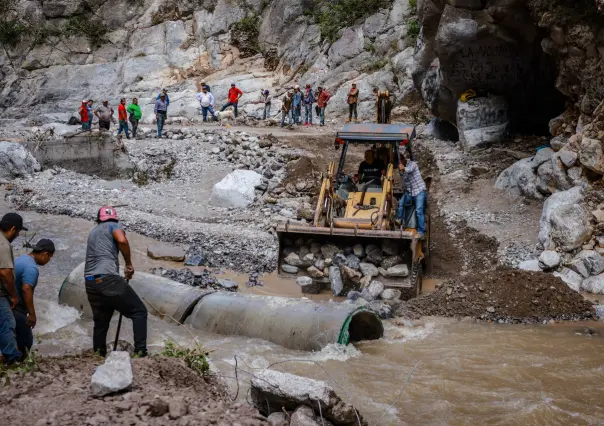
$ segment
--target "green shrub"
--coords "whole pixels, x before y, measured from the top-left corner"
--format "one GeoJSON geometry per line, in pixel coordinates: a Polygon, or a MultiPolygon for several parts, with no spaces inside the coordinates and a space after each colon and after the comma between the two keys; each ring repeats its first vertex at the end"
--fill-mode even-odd
{"type": "Polygon", "coordinates": [[[409,0],[409,5],[412,10],[413,13],[415,13],[417,9],[417,0],[409,0]]]}
{"type": "Polygon", "coordinates": [[[407,36],[413,44],[416,41],[420,31],[420,26],[419,22],[415,17],[407,22],[408,26],[407,27],[407,36]]]}
{"type": "Polygon", "coordinates": [[[62,29],[62,33],[67,36],[86,36],[90,42],[94,44],[98,44],[102,43],[108,30],[106,26],[103,22],[88,19],[82,16],[73,16],[65,23],[62,29]]]}
{"type": "Polygon", "coordinates": [[[259,34],[260,20],[257,15],[250,15],[237,22],[231,27],[233,44],[238,47],[242,54],[242,57],[247,57],[255,55],[261,51],[258,40],[259,34]]]}
{"type": "Polygon", "coordinates": [[[337,38],[339,31],[343,28],[353,25],[356,21],[369,16],[377,12],[382,9],[392,6],[393,0],[338,0],[334,2],[327,0],[313,0],[313,8],[304,14],[312,16],[320,29],[322,39],[334,42],[337,38]]]}
{"type": "Polygon", "coordinates": [[[164,341],[164,348],[160,355],[168,357],[182,358],[188,367],[200,375],[206,375],[209,371],[209,365],[207,361],[207,354],[202,350],[201,346],[197,346],[194,348],[187,348],[177,347],[176,343],[171,340],[164,341]]]}
{"type": "Polygon", "coordinates": [[[24,34],[26,34],[28,30],[28,25],[25,24],[25,22],[18,20],[13,21],[8,21],[0,22],[0,44],[11,47],[15,47],[22,38],[24,34]]]}
{"type": "Polygon", "coordinates": [[[383,68],[389,63],[389,59],[378,59],[368,65],[364,68],[365,71],[372,72],[377,71],[383,68]]]}

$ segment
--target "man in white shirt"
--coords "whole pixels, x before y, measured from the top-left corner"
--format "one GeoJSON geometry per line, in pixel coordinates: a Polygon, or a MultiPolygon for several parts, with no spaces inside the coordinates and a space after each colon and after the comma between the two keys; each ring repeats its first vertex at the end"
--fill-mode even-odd
{"type": "Polygon", "coordinates": [[[202,86],[202,91],[196,95],[196,98],[200,103],[202,109],[203,121],[206,122],[207,120],[207,115],[209,111],[215,121],[217,120],[214,110],[214,96],[208,91],[206,86],[202,86]]]}

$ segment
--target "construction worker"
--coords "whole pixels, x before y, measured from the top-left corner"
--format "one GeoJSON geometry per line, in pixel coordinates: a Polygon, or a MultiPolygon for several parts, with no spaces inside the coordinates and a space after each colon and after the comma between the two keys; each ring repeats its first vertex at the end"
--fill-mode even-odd
{"type": "Polygon", "coordinates": [[[347,123],[351,122],[354,114],[354,119],[356,123],[358,120],[357,107],[359,94],[359,90],[357,88],[355,83],[352,83],[351,88],[348,93],[347,101],[349,108],[349,117],[347,123]]]}
{"type": "Polygon", "coordinates": [[[157,95],[156,100],[159,100],[162,95],[162,93],[165,97],[166,105],[169,106],[170,100],[168,94],[168,90],[165,88],[163,88],[160,94],[157,95]]]}
{"type": "Polygon", "coordinates": [[[90,234],[87,245],[85,269],[86,292],[92,309],[94,323],[93,340],[93,350],[105,357],[107,349],[106,345],[107,335],[111,319],[115,310],[127,318],[132,319],[135,351],[139,356],[147,356],[147,311],[145,306],[128,282],[134,274],[129,243],[124,230],[119,222],[116,210],[110,206],[104,206],[97,213],[97,224],[90,234]],[[119,255],[120,251],[125,261],[125,278],[119,275],[119,255]]]}
{"type": "Polygon", "coordinates": [[[380,91],[375,87],[373,91],[376,96],[376,115],[377,123],[384,124],[390,124],[390,115],[392,107],[392,102],[388,91],[380,91]]]}
{"type": "Polygon", "coordinates": [[[18,348],[24,358],[29,355],[33,342],[33,336],[32,329],[36,326],[37,320],[34,302],[34,290],[38,283],[39,271],[38,267],[46,265],[53,257],[55,250],[55,245],[50,239],[42,239],[33,247],[33,251],[29,254],[23,255],[16,259],[15,264],[15,285],[19,298],[19,302],[13,311],[16,323],[16,339],[18,348]]]}
{"type": "Polygon", "coordinates": [[[325,110],[331,96],[326,90],[319,85],[317,95],[317,106],[319,110],[320,126],[324,126],[325,122],[325,110]]]}
{"type": "Polygon", "coordinates": [[[416,213],[418,238],[424,238],[426,230],[424,212],[427,199],[427,188],[425,183],[421,176],[418,164],[410,159],[408,151],[406,149],[400,157],[399,167],[400,175],[404,184],[405,193],[399,202],[398,218],[404,221],[403,214],[404,206],[408,203],[408,199],[407,195],[412,198],[416,213]]]}
{"type": "Polygon", "coordinates": [[[231,87],[228,93],[228,102],[222,107],[221,112],[230,106],[233,106],[235,118],[238,116],[238,104],[239,100],[243,93],[239,88],[237,88],[235,83],[231,83],[231,87]]]}
{"type": "Polygon", "coordinates": [[[129,116],[129,120],[132,126],[132,134],[133,138],[136,138],[137,131],[139,122],[142,117],[142,111],[138,103],[138,98],[133,98],[131,104],[127,107],[127,111],[130,115],[129,116]]]}
{"type": "Polygon", "coordinates": [[[375,179],[377,183],[381,182],[381,177],[386,173],[386,167],[384,163],[379,159],[374,158],[374,152],[371,150],[366,150],[364,156],[364,161],[359,164],[358,174],[353,177],[354,182],[358,183],[359,181],[363,182],[367,182],[371,180],[375,179]]]}
{"type": "Polygon", "coordinates": [[[19,214],[13,213],[6,213],[0,221],[0,352],[4,359],[4,363],[9,365],[20,361],[22,357],[21,353],[18,349],[16,339],[16,322],[12,310],[19,304],[19,299],[15,284],[13,251],[10,243],[18,237],[21,230],[28,231],[23,225],[23,219],[19,214]]]}

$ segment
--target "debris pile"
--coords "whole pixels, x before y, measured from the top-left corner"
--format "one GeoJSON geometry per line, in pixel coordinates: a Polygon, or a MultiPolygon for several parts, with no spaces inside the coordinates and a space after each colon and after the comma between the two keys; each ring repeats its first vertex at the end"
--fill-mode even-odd
{"type": "Polygon", "coordinates": [[[176,269],[158,267],[149,269],[151,273],[157,275],[194,287],[207,288],[218,290],[231,291],[237,291],[238,287],[237,283],[229,279],[217,278],[213,272],[206,269],[195,272],[188,268],[176,269]]]}
{"type": "Polygon", "coordinates": [[[499,269],[494,271],[466,276],[449,280],[437,288],[434,292],[403,303],[396,308],[396,315],[414,318],[426,316],[471,317],[482,320],[503,323],[532,323],[547,322],[551,320],[575,320],[594,319],[595,314],[594,307],[578,293],[569,288],[562,280],[540,272],[535,272],[499,269]]]}

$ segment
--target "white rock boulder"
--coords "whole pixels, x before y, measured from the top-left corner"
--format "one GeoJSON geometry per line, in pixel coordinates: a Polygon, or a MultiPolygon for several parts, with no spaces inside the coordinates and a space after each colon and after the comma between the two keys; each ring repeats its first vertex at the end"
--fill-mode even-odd
{"type": "Polygon", "coordinates": [[[542,252],[539,258],[539,267],[544,270],[554,269],[560,264],[561,258],[557,252],[549,250],[545,250],[547,251],[542,252]]]}
{"type": "Polygon", "coordinates": [[[18,143],[0,141],[0,178],[8,179],[25,176],[29,175],[40,170],[41,168],[39,163],[29,151],[22,145],[18,143]]]}
{"type": "Polygon", "coordinates": [[[254,171],[246,170],[235,170],[219,182],[214,185],[210,199],[210,203],[215,206],[224,207],[245,208],[253,202],[255,197],[255,186],[262,184],[262,176],[254,171]]]}
{"type": "Polygon", "coordinates": [[[112,351],[101,366],[97,367],[91,379],[91,391],[94,396],[99,397],[120,391],[126,389],[131,386],[133,378],[130,357],[129,353],[124,351],[112,351]]]}

